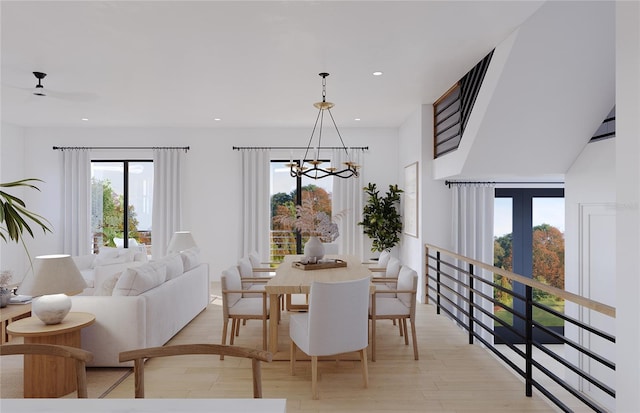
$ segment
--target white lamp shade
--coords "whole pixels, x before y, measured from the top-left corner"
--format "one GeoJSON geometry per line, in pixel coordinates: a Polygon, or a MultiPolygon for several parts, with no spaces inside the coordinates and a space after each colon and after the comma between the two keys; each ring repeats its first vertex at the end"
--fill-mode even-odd
{"type": "Polygon", "coordinates": [[[87,285],[85,281],[70,255],[47,255],[45,256],[39,256],[34,259],[34,270],[28,273],[18,289],[19,294],[34,296],[63,293],[70,295],[76,294],[82,291],[87,285]]]}
{"type": "Polygon", "coordinates": [[[191,232],[187,231],[179,231],[174,233],[170,241],[167,251],[169,254],[178,253],[197,246],[191,232]]]}

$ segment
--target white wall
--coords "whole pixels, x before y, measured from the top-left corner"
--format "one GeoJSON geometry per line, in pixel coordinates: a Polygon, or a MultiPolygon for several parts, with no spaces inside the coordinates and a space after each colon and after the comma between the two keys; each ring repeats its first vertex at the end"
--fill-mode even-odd
{"type": "MultiPolygon", "coordinates": [[[[24,129],[15,126],[2,124],[0,138],[0,182],[5,183],[31,177],[24,174],[24,129]]],[[[14,272],[12,283],[17,283],[22,280],[28,267],[28,261],[24,252],[24,247],[20,244],[11,241],[7,243],[0,241],[0,270],[11,270],[14,272]]],[[[3,189],[7,192],[24,200],[26,195],[24,189],[3,189]]],[[[27,207],[37,213],[41,213],[42,211],[35,209],[27,202],[27,207]]],[[[31,243],[29,237],[27,236],[24,241],[28,247],[31,243]]],[[[42,236],[42,232],[37,231],[33,233],[38,237],[42,236]]]]}
{"type": "MultiPolygon", "coordinates": [[[[303,129],[220,129],[174,128],[30,128],[24,132],[25,149],[28,156],[24,163],[24,174],[41,178],[46,181],[41,196],[30,196],[28,200],[33,209],[40,212],[53,223],[54,233],[36,239],[32,246],[33,255],[63,253],[61,233],[58,229],[62,220],[61,209],[62,159],[60,151],[51,150],[53,146],[190,146],[185,167],[184,210],[184,230],[190,230],[201,249],[203,260],[210,263],[212,278],[217,278],[223,269],[236,263],[240,253],[240,224],[241,210],[238,206],[241,198],[240,177],[240,152],[231,150],[233,146],[305,146],[310,131],[303,129]]],[[[346,129],[341,131],[347,146],[369,146],[362,175],[365,182],[377,182],[380,187],[397,182],[397,131],[393,129],[346,129]]],[[[96,151],[96,156],[103,158],[109,155],[121,158],[139,158],[149,153],[145,151],[96,151]]],[[[11,156],[13,151],[3,146],[1,150],[11,156]]]]}

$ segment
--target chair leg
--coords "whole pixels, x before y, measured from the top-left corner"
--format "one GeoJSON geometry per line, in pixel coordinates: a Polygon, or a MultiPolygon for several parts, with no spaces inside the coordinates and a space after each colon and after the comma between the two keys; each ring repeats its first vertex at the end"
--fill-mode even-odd
{"type": "Polygon", "coordinates": [[[295,375],[295,367],[296,357],[297,347],[294,341],[292,340],[291,339],[290,352],[290,373],[291,375],[295,375]]]}
{"type": "Polygon", "coordinates": [[[239,320],[232,318],[232,321],[230,335],[230,345],[233,345],[234,343],[235,333],[237,326],[239,320]]]}
{"type": "Polygon", "coordinates": [[[406,318],[403,318],[401,319],[402,323],[404,332],[405,344],[406,345],[410,344],[409,343],[408,336],[408,332],[407,327],[406,318]]]}
{"type": "Polygon", "coordinates": [[[368,388],[369,384],[368,377],[367,353],[367,351],[366,346],[365,348],[359,351],[360,355],[364,384],[364,388],[368,388]]]}
{"type": "Polygon", "coordinates": [[[312,356],[311,362],[312,368],[312,399],[314,400],[318,400],[319,398],[318,385],[318,356],[312,356]]]}
{"type": "Polygon", "coordinates": [[[419,360],[417,342],[416,329],[415,325],[415,321],[416,320],[412,319],[410,320],[412,332],[413,347],[414,349],[414,358],[415,360],[419,360]]]}
{"type": "Polygon", "coordinates": [[[263,350],[267,350],[267,334],[268,330],[267,323],[267,317],[263,318],[263,350]]]}
{"type": "MultiPolygon", "coordinates": [[[[239,336],[240,322],[240,320],[236,320],[235,335],[235,336],[239,336]]],[[[245,320],[242,321],[246,322],[246,318],[245,320]]]]}
{"type": "Polygon", "coordinates": [[[371,350],[372,348],[371,354],[372,362],[376,362],[376,319],[372,317],[371,322],[372,320],[371,327],[371,350]]]}
{"type": "MultiPolygon", "coordinates": [[[[398,318],[398,322],[399,334],[401,338],[405,333],[403,330],[403,326],[399,319],[398,318]]],[[[393,319],[393,323],[395,326],[396,322],[396,319],[393,319]]]]}
{"type": "MultiPolygon", "coordinates": [[[[226,341],[228,322],[230,320],[226,319],[223,324],[222,336],[221,343],[223,346],[226,345],[226,341]]],[[[220,360],[224,360],[224,355],[221,354],[220,356],[220,360]]]]}

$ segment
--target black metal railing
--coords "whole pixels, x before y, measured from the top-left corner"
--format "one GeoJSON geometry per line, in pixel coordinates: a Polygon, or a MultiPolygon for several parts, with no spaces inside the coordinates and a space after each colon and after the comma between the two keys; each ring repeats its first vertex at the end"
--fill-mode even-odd
{"type": "Polygon", "coordinates": [[[469,333],[469,345],[477,340],[524,379],[526,396],[531,397],[534,387],[563,411],[574,411],[575,404],[600,412],[609,410],[615,403],[615,389],[611,379],[615,370],[615,363],[599,352],[613,347],[615,336],[593,325],[586,323],[583,319],[598,319],[600,325],[613,325],[615,320],[615,308],[502,269],[472,259],[427,243],[425,247],[426,261],[426,284],[427,298],[435,303],[438,314],[445,313],[469,333]],[[560,312],[533,299],[535,289],[565,300],[565,312],[560,312]],[[564,332],[560,333],[538,321],[534,316],[534,309],[562,319],[565,324],[564,332]],[[508,288],[494,282],[494,275],[505,277],[512,283],[522,283],[525,287],[525,295],[517,294],[508,288]],[[564,374],[559,373],[533,355],[534,348],[563,370],[564,374]],[[509,295],[511,305],[493,297],[495,289],[509,295]],[[549,345],[543,344],[545,336],[560,344],[562,351],[553,351],[549,345]],[[495,309],[507,311],[513,318],[513,324],[494,314],[495,309]],[[509,337],[521,337],[524,348],[514,343],[509,337]],[[503,341],[505,345],[495,345],[494,341],[503,341]],[[515,306],[516,301],[525,304],[515,306]],[[504,336],[499,330],[509,333],[504,336]]]}

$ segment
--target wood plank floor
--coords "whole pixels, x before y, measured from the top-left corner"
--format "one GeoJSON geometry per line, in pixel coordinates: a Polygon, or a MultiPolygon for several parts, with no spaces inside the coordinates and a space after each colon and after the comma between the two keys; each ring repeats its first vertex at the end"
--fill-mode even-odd
{"type": "MultiPolygon", "coordinates": [[[[377,362],[369,362],[369,389],[363,388],[359,362],[350,360],[322,361],[319,365],[320,400],[311,400],[310,362],[298,361],[295,376],[289,375],[289,363],[285,361],[263,362],[262,381],[264,398],[286,398],[288,412],[500,412],[552,412],[557,410],[539,395],[528,398],[524,396],[524,385],[521,380],[505,368],[480,346],[467,344],[467,336],[444,316],[437,316],[432,305],[419,304],[417,314],[417,335],[419,344],[420,360],[414,361],[411,344],[407,347],[390,321],[379,322],[377,362]]],[[[145,388],[147,398],[225,398],[252,397],[250,361],[227,357],[223,362],[214,357],[200,356],[182,356],[148,361],[145,369],[146,375],[145,388]]],[[[168,343],[220,343],[222,321],[221,300],[215,297],[219,292],[219,284],[213,283],[213,303],[168,343]]],[[[236,345],[257,348],[261,347],[261,322],[251,321],[242,327],[236,345]]],[[[134,383],[132,374],[109,393],[107,398],[132,398],[134,394],[134,383]]],[[[288,349],[288,322],[286,312],[280,327],[280,350],[288,349]]]]}

